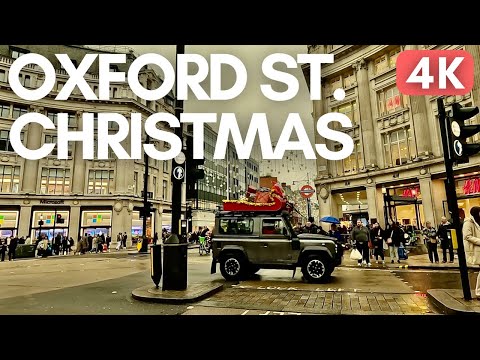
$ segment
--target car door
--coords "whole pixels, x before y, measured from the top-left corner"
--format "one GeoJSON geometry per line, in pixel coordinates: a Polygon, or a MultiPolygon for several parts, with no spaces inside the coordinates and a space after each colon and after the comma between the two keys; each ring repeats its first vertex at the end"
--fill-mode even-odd
{"type": "Polygon", "coordinates": [[[291,243],[290,235],[288,228],[281,217],[274,217],[270,218],[262,218],[260,226],[259,247],[259,262],[263,264],[276,265],[287,265],[292,263],[294,258],[291,243]]]}

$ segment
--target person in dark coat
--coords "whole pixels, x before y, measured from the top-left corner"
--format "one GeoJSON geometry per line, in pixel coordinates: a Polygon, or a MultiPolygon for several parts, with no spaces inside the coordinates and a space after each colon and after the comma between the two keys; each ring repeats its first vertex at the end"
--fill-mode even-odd
{"type": "Polygon", "coordinates": [[[372,228],[370,231],[370,236],[374,249],[373,255],[374,255],[377,265],[379,262],[378,258],[380,255],[381,261],[382,259],[382,264],[385,264],[384,249],[383,247],[384,243],[384,232],[379,223],[374,223],[372,228]]]}
{"type": "Polygon", "coordinates": [[[153,239],[153,244],[156,245],[159,237],[158,236],[158,232],[155,232],[153,239]]]}
{"type": "Polygon", "coordinates": [[[436,262],[434,263],[439,263],[439,258],[437,250],[437,245],[438,241],[437,237],[437,233],[436,229],[432,226],[430,221],[428,221],[424,224],[427,226],[423,229],[423,235],[425,240],[426,240],[428,251],[428,255],[431,263],[436,262]]]}
{"type": "Polygon", "coordinates": [[[6,239],[0,239],[0,250],[1,260],[2,262],[5,261],[5,255],[7,251],[7,248],[6,239]]]}
{"type": "Polygon", "coordinates": [[[452,240],[448,236],[448,229],[452,229],[452,223],[448,222],[446,217],[442,215],[441,222],[438,228],[437,234],[440,241],[440,247],[442,248],[443,256],[443,263],[447,263],[447,249],[449,253],[450,264],[454,262],[454,254],[452,240]]]}
{"type": "Polygon", "coordinates": [[[15,237],[11,239],[9,244],[8,247],[8,251],[9,261],[11,261],[15,259],[15,254],[18,243],[18,239],[19,238],[15,237]]]}
{"type": "Polygon", "coordinates": [[[404,238],[404,233],[400,226],[398,222],[393,222],[392,226],[391,227],[390,234],[387,233],[387,243],[389,247],[390,259],[391,257],[391,263],[395,263],[395,258],[399,264],[400,260],[398,254],[398,249],[402,243],[404,243],[405,239],[404,238]]]}

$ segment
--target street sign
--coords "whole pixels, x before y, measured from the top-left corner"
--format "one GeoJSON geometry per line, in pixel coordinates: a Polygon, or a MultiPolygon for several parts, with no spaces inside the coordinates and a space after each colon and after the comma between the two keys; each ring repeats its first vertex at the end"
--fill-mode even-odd
{"type": "Polygon", "coordinates": [[[307,199],[311,197],[312,197],[315,192],[314,188],[312,186],[308,185],[304,185],[300,190],[300,194],[303,198],[307,199]]]}
{"type": "MultiPolygon", "coordinates": [[[[147,192],[147,198],[149,199],[153,199],[153,192],[147,192]]],[[[143,199],[144,195],[144,191],[141,191],[141,196],[143,199]]]]}
{"type": "Polygon", "coordinates": [[[183,167],[182,166],[178,166],[173,169],[173,177],[177,180],[181,180],[183,179],[185,175],[185,171],[183,167]]]}

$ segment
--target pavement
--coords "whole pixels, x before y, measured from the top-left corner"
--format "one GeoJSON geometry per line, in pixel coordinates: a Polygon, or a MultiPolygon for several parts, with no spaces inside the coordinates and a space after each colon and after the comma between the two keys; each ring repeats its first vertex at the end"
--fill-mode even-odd
{"type": "MultiPolygon", "coordinates": [[[[462,314],[467,315],[480,315],[480,296],[475,296],[475,289],[470,289],[472,300],[465,300],[463,289],[429,289],[427,292],[427,297],[432,304],[443,314],[454,315],[462,314]]],[[[455,252],[454,263],[447,262],[443,264],[442,259],[442,252],[439,250],[439,263],[431,262],[427,254],[409,255],[408,259],[395,263],[391,263],[390,258],[385,256],[385,264],[377,264],[373,258],[371,268],[402,269],[420,269],[459,270],[458,258],[455,252]]],[[[341,266],[352,267],[358,267],[358,262],[349,259],[350,251],[344,253],[344,260],[341,266]]],[[[467,269],[471,271],[480,271],[480,266],[475,266],[467,265],[467,269]]]]}

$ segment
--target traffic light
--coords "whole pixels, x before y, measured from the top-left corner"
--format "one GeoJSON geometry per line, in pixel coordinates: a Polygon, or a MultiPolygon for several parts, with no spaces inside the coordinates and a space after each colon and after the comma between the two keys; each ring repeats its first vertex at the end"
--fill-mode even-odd
{"type": "Polygon", "coordinates": [[[199,166],[203,166],[206,160],[202,159],[193,159],[193,137],[189,135],[186,135],[186,148],[185,152],[186,158],[186,196],[187,200],[192,199],[196,199],[198,196],[197,180],[204,179],[205,174],[203,169],[199,169],[199,166]]]}
{"type": "Polygon", "coordinates": [[[66,219],[63,219],[61,214],[57,214],[56,217],[56,223],[59,224],[64,224],[64,220],[66,219]]]}
{"type": "Polygon", "coordinates": [[[151,213],[155,211],[155,209],[151,206],[153,206],[151,202],[147,202],[147,206],[146,208],[144,207],[139,210],[140,217],[142,218],[146,215],[147,218],[151,216],[151,213]]]}
{"type": "Polygon", "coordinates": [[[468,143],[466,139],[480,132],[480,125],[465,125],[465,121],[473,117],[479,113],[478,107],[463,107],[458,103],[454,103],[449,118],[450,129],[449,136],[450,155],[452,160],[459,164],[469,162],[469,156],[473,155],[480,152],[480,144],[468,143]]]}
{"type": "Polygon", "coordinates": [[[186,213],[186,217],[187,219],[191,219],[192,217],[192,208],[191,206],[187,206],[186,213]]]}

